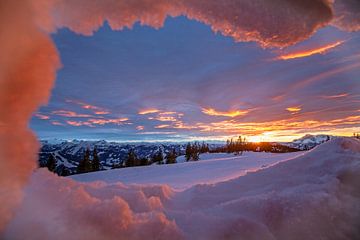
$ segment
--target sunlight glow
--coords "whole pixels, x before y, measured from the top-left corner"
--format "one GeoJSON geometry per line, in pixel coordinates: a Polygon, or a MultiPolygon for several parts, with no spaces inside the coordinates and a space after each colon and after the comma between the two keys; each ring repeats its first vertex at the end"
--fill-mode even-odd
{"type": "Polygon", "coordinates": [[[213,116],[218,116],[235,117],[245,115],[250,111],[247,110],[240,110],[224,112],[222,111],[218,111],[212,108],[202,108],[202,112],[205,114],[213,116]]]}
{"type": "Polygon", "coordinates": [[[147,109],[141,110],[138,112],[138,114],[143,115],[155,113],[158,113],[160,110],[152,108],[151,109],[147,109]]]}

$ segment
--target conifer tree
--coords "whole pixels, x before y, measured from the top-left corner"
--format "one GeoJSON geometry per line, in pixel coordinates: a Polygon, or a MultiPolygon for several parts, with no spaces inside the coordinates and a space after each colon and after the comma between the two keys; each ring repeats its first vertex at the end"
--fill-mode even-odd
{"type": "Polygon", "coordinates": [[[177,154],[176,153],[175,149],[173,149],[167,153],[165,159],[166,157],[166,164],[171,164],[176,163],[177,154]]]}
{"type": "Polygon", "coordinates": [[[127,167],[131,167],[135,166],[136,160],[137,162],[137,157],[134,150],[132,149],[130,149],[128,153],[127,160],[126,158],[125,165],[127,167]]]}
{"type": "Polygon", "coordinates": [[[79,162],[79,164],[77,168],[77,172],[79,173],[83,173],[90,172],[92,169],[92,165],[90,159],[90,151],[88,148],[85,152],[83,159],[79,162]]]}
{"type": "Polygon", "coordinates": [[[100,161],[97,153],[97,149],[95,147],[93,151],[92,166],[92,171],[99,171],[101,167],[100,161]]]}
{"type": "Polygon", "coordinates": [[[160,148],[158,152],[154,154],[152,158],[152,162],[155,163],[162,164],[164,159],[162,149],[160,148]]]}
{"type": "Polygon", "coordinates": [[[144,157],[140,159],[140,166],[144,166],[148,165],[149,161],[148,158],[144,157]]]}
{"type": "Polygon", "coordinates": [[[186,161],[189,161],[191,159],[192,153],[192,146],[190,142],[186,145],[185,153],[185,157],[186,161]]]}

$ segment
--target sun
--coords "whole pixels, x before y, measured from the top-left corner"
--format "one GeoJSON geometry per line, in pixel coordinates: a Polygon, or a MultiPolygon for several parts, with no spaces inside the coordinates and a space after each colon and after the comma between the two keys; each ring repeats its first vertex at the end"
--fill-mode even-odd
{"type": "Polygon", "coordinates": [[[248,136],[247,139],[248,142],[253,142],[258,143],[264,141],[264,139],[262,135],[255,135],[253,136],[248,136]]]}

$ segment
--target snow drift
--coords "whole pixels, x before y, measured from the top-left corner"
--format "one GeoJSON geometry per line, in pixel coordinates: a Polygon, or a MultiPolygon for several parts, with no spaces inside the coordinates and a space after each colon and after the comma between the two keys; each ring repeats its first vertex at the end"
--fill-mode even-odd
{"type": "Polygon", "coordinates": [[[3,237],[9,239],[220,239],[360,239],[360,140],[350,138],[337,138],[321,145],[303,155],[225,182],[196,185],[183,191],[176,191],[165,185],[125,185],[121,183],[108,183],[102,182],[80,183],[68,178],[60,178],[44,170],[40,170],[33,174],[30,185],[26,188],[24,200],[15,217],[8,226],[3,237]]]}

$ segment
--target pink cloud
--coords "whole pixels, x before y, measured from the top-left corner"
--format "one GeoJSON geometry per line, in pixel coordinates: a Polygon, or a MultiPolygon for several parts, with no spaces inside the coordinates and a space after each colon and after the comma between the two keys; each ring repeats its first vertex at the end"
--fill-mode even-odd
{"type": "Polygon", "coordinates": [[[52,114],[65,117],[70,117],[83,118],[92,117],[92,115],[86,114],[80,114],[72,111],[64,110],[55,110],[57,111],[53,111],[52,114]]]}
{"type": "Polygon", "coordinates": [[[44,115],[46,114],[37,113],[35,114],[34,115],[34,116],[42,120],[46,120],[50,119],[50,116],[44,115]]]}

